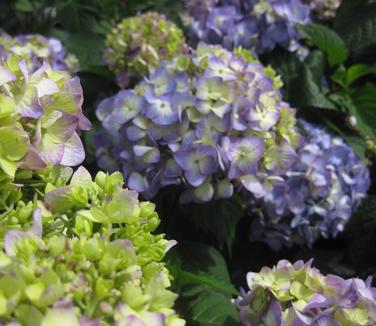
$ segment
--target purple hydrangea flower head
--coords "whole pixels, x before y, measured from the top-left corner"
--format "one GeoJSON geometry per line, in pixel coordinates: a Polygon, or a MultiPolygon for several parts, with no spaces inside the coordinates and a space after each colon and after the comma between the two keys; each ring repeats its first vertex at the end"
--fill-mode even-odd
{"type": "Polygon", "coordinates": [[[164,62],[148,77],[143,80],[132,90],[122,91],[112,97],[101,102],[97,110],[97,115],[103,126],[96,137],[98,162],[102,168],[110,170],[122,170],[129,187],[140,192],[147,198],[154,197],[161,187],[178,184],[183,190],[181,201],[207,202],[215,198],[226,198],[231,197],[235,188],[241,183],[241,179],[270,171],[281,173],[295,160],[294,151],[298,144],[300,137],[295,127],[295,111],[282,101],[278,87],[280,82],[270,72],[254,59],[246,60],[252,55],[241,50],[237,56],[221,47],[201,44],[191,54],[178,57],[171,61],[164,62]],[[287,151],[286,147],[291,153],[286,157],[285,165],[268,165],[270,153],[287,151]],[[137,103],[134,110],[127,110],[127,119],[118,118],[124,113],[123,102],[137,103]]]}
{"type": "Polygon", "coordinates": [[[312,260],[306,263],[299,261],[293,264],[285,260],[281,260],[272,268],[263,267],[259,273],[247,273],[248,292],[243,291],[243,295],[236,300],[236,305],[238,309],[241,325],[250,326],[271,325],[275,326],[286,325],[311,325],[319,326],[324,325],[329,326],[352,325],[374,325],[376,321],[376,288],[371,287],[371,277],[365,281],[355,278],[347,280],[335,275],[322,275],[318,269],[312,267],[312,260]]]}
{"type": "Polygon", "coordinates": [[[153,72],[161,60],[171,60],[174,56],[179,55],[188,51],[183,32],[175,24],[171,22],[164,16],[154,12],[148,12],[132,17],[126,18],[116,25],[106,37],[106,48],[104,54],[104,61],[108,64],[110,68],[117,76],[117,82],[120,88],[125,88],[133,81],[138,81],[146,74],[153,72]]]}
{"type": "MultiPolygon", "coordinates": [[[[250,192],[259,199],[249,199],[250,213],[256,217],[253,223],[250,239],[255,240],[261,239],[277,250],[284,245],[290,246],[295,243],[306,243],[310,246],[319,236],[328,237],[334,237],[343,230],[346,224],[365,196],[370,185],[369,169],[346,143],[341,139],[314,125],[300,121],[307,135],[304,142],[297,152],[297,159],[294,164],[288,167],[287,172],[274,176],[269,174],[259,178],[243,178],[244,194],[245,198],[250,198],[250,192]]],[[[277,150],[279,159],[274,160],[273,165],[278,172],[277,164],[280,160],[283,168],[285,156],[287,163],[292,161],[291,156],[296,156],[288,144],[286,148],[282,146],[277,150]]]]}
{"type": "Polygon", "coordinates": [[[273,50],[276,46],[280,46],[295,52],[302,58],[307,54],[307,49],[299,43],[300,37],[295,26],[298,24],[308,24],[310,21],[310,7],[302,2],[302,0],[250,0],[238,1],[234,0],[212,1],[186,0],[186,6],[189,16],[185,19],[190,28],[191,33],[191,38],[194,43],[200,41],[212,44],[220,44],[227,48],[232,49],[238,47],[243,47],[251,50],[258,55],[273,50]]]}
{"type": "Polygon", "coordinates": [[[79,66],[78,59],[72,54],[68,54],[61,41],[55,38],[47,38],[38,34],[19,35],[15,37],[12,37],[3,32],[0,35],[0,43],[8,53],[11,53],[20,57],[25,61],[27,66],[30,71],[36,71],[45,61],[55,70],[66,71],[70,73],[74,73],[78,71],[79,66]]]}

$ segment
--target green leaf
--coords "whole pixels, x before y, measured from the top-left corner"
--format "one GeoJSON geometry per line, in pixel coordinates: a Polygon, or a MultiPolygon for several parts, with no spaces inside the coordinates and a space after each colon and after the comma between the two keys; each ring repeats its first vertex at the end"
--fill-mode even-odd
{"type": "Polygon", "coordinates": [[[190,242],[185,242],[184,244],[170,251],[167,255],[167,259],[170,270],[175,279],[175,286],[179,288],[183,288],[187,285],[191,285],[202,286],[207,289],[211,289],[226,295],[237,295],[238,292],[231,283],[230,277],[227,268],[226,263],[222,255],[214,248],[203,244],[190,242]],[[196,253],[192,256],[192,252],[196,253]]]}
{"type": "Polygon", "coordinates": [[[310,107],[328,109],[336,109],[336,106],[332,102],[322,91],[318,83],[315,82],[313,73],[307,66],[303,66],[300,77],[299,77],[292,82],[290,86],[291,88],[290,101],[292,105],[298,108],[310,107]]]}
{"type": "Polygon", "coordinates": [[[238,325],[237,314],[235,306],[232,302],[232,295],[239,295],[239,292],[232,285],[225,260],[221,254],[214,248],[204,244],[189,242],[184,242],[170,251],[166,256],[168,267],[173,277],[173,286],[178,289],[181,304],[185,309],[183,312],[184,317],[187,321],[188,325],[202,326],[207,325],[238,325]]]}
{"type": "Polygon", "coordinates": [[[337,16],[334,27],[336,31],[342,38],[345,42],[347,46],[356,56],[369,47],[376,44],[376,3],[365,0],[356,0],[358,1],[349,0],[344,3],[337,16]]]}
{"type": "Polygon", "coordinates": [[[376,86],[370,83],[366,83],[366,84],[356,89],[352,92],[351,97],[356,107],[357,117],[360,117],[363,123],[367,125],[372,130],[372,134],[376,140],[375,135],[376,127],[376,86]]]}
{"type": "Polygon", "coordinates": [[[376,196],[368,196],[362,203],[358,210],[352,217],[346,229],[349,245],[349,255],[352,262],[362,274],[374,273],[376,264],[376,196]]]}
{"type": "Polygon", "coordinates": [[[15,4],[15,9],[22,12],[33,12],[34,8],[32,2],[28,0],[18,0],[15,4]]]}
{"type": "Polygon", "coordinates": [[[352,83],[360,78],[370,74],[376,74],[376,67],[366,65],[362,64],[358,64],[351,66],[347,71],[347,84],[349,87],[352,83]]]}
{"type": "Polygon", "coordinates": [[[310,41],[324,52],[327,54],[329,63],[331,65],[338,65],[342,63],[346,60],[348,55],[348,51],[344,42],[338,34],[327,27],[323,25],[317,24],[311,24],[309,25],[298,25],[298,29],[301,35],[310,41]]]}
{"type": "Polygon", "coordinates": [[[235,233],[237,225],[244,213],[244,209],[243,204],[237,196],[234,196],[230,199],[224,199],[212,201],[204,204],[200,204],[190,203],[185,205],[181,205],[181,214],[197,227],[197,228],[214,237],[221,248],[225,247],[230,251],[233,242],[235,238],[235,233]]]}
{"type": "Polygon", "coordinates": [[[186,312],[185,313],[185,317],[189,323],[188,325],[197,326],[235,326],[239,325],[237,310],[229,298],[214,291],[209,290],[203,292],[194,300],[188,303],[186,312]]]}

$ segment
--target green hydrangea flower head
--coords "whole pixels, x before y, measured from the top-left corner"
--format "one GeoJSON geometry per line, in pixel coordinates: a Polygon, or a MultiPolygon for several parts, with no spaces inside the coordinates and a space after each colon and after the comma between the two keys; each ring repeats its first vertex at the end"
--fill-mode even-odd
{"type": "Polygon", "coordinates": [[[117,81],[120,87],[125,88],[131,80],[139,81],[145,75],[152,73],[162,60],[169,60],[180,54],[187,52],[188,48],[182,30],[164,16],[154,12],[148,12],[136,16],[124,19],[117,25],[112,30],[106,37],[106,49],[104,53],[104,59],[111,69],[117,76],[117,81]]]}
{"type": "Polygon", "coordinates": [[[0,322],[17,322],[23,325],[33,325],[54,326],[56,319],[69,321],[70,325],[109,325],[134,325],[181,326],[186,323],[175,314],[173,306],[176,295],[168,289],[171,277],[162,260],[166,252],[176,242],[166,240],[163,234],[153,234],[159,223],[159,219],[152,203],[138,201],[138,194],[123,187],[123,179],[120,173],[110,175],[99,172],[93,181],[88,171],[81,167],[72,176],[69,183],[63,186],[56,186],[51,183],[47,184],[45,195],[41,199],[42,208],[36,208],[27,228],[22,227],[8,231],[4,236],[4,244],[0,254],[0,322]]]}

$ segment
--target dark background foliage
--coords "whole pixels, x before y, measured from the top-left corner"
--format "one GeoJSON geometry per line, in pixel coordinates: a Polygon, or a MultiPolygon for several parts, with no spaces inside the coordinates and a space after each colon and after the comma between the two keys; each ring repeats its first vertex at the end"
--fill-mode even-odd
{"type": "MultiPolygon", "coordinates": [[[[297,260],[314,258],[314,264],[325,273],[333,273],[347,277],[376,275],[376,206],[375,185],[374,181],[369,197],[352,219],[344,233],[334,240],[320,240],[312,248],[296,247],[274,252],[263,244],[250,242],[248,237],[250,218],[243,218],[244,204],[238,199],[216,201],[205,205],[191,204],[182,206],[178,204],[178,189],[166,188],[155,199],[162,221],[160,229],[180,243],[168,254],[168,265],[175,278],[173,285],[180,295],[176,308],[188,321],[188,325],[237,325],[236,311],[230,300],[237,295],[240,287],[245,287],[245,276],[248,271],[258,271],[263,265],[271,266],[281,259],[297,260]]],[[[369,0],[344,0],[335,20],[326,26],[321,25],[299,26],[300,31],[312,49],[305,63],[301,63],[293,55],[278,49],[261,58],[265,64],[271,64],[283,77],[285,98],[298,108],[299,115],[311,121],[322,123],[346,139],[358,153],[371,163],[374,158],[367,149],[376,141],[376,88],[375,79],[376,65],[376,2],[369,0]],[[358,124],[355,129],[346,122],[349,115],[356,116],[358,124]]],[[[59,38],[63,41],[68,51],[78,56],[81,68],[79,73],[85,96],[84,111],[96,127],[95,108],[100,100],[117,92],[115,77],[101,61],[105,35],[117,21],[125,17],[149,10],[161,12],[181,26],[182,1],[175,0],[1,0],[0,5],[0,28],[12,35],[24,33],[38,33],[59,38]]],[[[87,153],[86,166],[93,172],[97,171],[94,154],[95,149],[90,140],[92,131],[84,136],[87,153]]],[[[375,172],[371,165],[373,181],[375,172]]]]}

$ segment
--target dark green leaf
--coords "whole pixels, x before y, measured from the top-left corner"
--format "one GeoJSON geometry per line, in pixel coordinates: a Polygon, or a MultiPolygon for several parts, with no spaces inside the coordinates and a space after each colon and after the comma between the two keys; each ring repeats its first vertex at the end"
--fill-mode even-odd
{"type": "Polygon", "coordinates": [[[374,67],[362,64],[358,64],[350,67],[347,71],[347,85],[349,86],[355,81],[360,78],[370,74],[375,74],[376,72],[376,67],[374,67]]]}
{"type": "Polygon", "coordinates": [[[311,24],[309,25],[298,25],[298,29],[301,35],[310,41],[324,52],[327,54],[329,63],[331,65],[338,65],[342,63],[346,60],[348,55],[348,51],[345,44],[339,35],[327,27],[323,25],[317,24],[311,24]]]}
{"type": "Polygon", "coordinates": [[[201,285],[208,289],[212,289],[230,296],[234,294],[238,294],[238,292],[232,285],[225,261],[223,257],[215,248],[199,243],[186,242],[182,245],[181,245],[170,252],[167,257],[169,268],[175,279],[175,286],[181,288],[188,284],[201,285]]]}
{"type": "Polygon", "coordinates": [[[214,291],[209,290],[203,292],[194,300],[189,302],[186,308],[185,318],[189,321],[188,325],[197,326],[238,326],[239,324],[237,311],[234,305],[229,298],[214,291]]]}
{"type": "Polygon", "coordinates": [[[235,234],[236,228],[240,219],[244,213],[243,203],[239,199],[235,194],[231,199],[225,199],[212,201],[204,204],[198,204],[192,203],[180,206],[181,214],[197,227],[197,228],[214,237],[221,248],[225,247],[230,251],[233,242],[235,238],[235,234]]]}
{"type": "Polygon", "coordinates": [[[338,14],[335,24],[335,29],[345,42],[348,48],[357,55],[366,49],[376,44],[376,4],[368,0],[359,0],[355,1],[351,0],[345,2],[338,14]]]}
{"type": "Polygon", "coordinates": [[[15,9],[22,12],[32,12],[34,9],[32,2],[28,0],[18,0],[15,4],[15,9]]]}
{"type": "Polygon", "coordinates": [[[354,90],[351,95],[353,101],[355,105],[357,110],[358,116],[360,116],[365,123],[373,130],[373,134],[375,134],[376,128],[376,85],[368,83],[354,90]]]}
{"type": "Polygon", "coordinates": [[[311,71],[306,65],[302,67],[301,75],[292,82],[290,86],[291,87],[290,100],[291,104],[296,107],[300,108],[309,107],[321,108],[326,109],[336,109],[336,107],[326,96],[322,91],[318,83],[315,82],[313,73],[311,71]]]}

